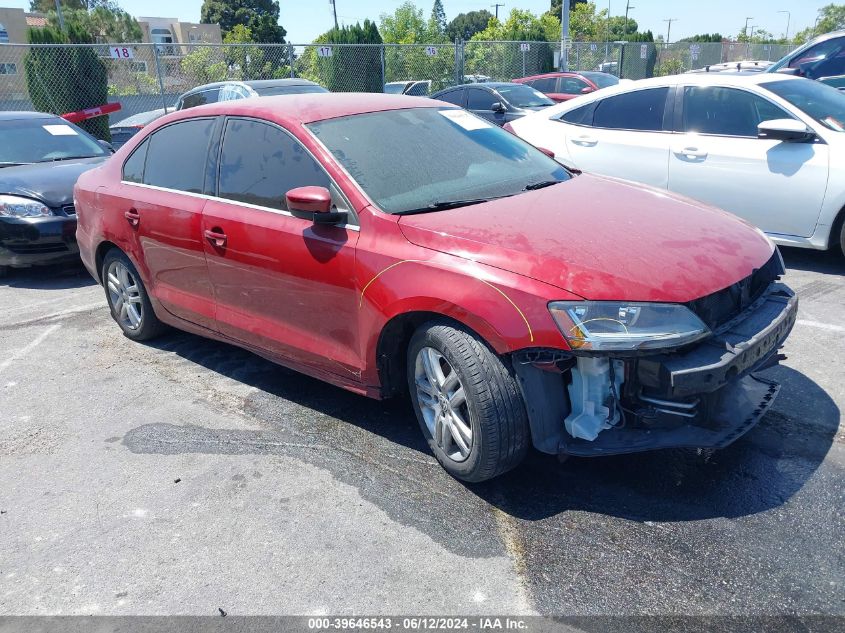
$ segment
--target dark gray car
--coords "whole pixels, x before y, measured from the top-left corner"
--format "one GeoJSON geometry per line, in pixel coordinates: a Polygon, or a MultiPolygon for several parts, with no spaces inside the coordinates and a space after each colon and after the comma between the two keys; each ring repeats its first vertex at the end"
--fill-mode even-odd
{"type": "Polygon", "coordinates": [[[196,87],[180,96],[176,105],[176,111],[210,103],[254,97],[275,96],[289,94],[328,92],[328,90],[316,83],[308,80],[295,78],[282,79],[245,81],[228,81],[211,83],[196,87]]]}
{"type": "Polygon", "coordinates": [[[460,106],[500,126],[519,118],[531,112],[554,105],[553,101],[540,92],[526,85],[507,82],[488,82],[481,84],[466,84],[445,89],[433,94],[431,98],[440,100],[460,106]]]}

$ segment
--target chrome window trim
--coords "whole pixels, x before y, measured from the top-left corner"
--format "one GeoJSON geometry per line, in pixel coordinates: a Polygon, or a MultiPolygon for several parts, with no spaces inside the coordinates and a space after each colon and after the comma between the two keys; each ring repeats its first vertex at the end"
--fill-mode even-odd
{"type": "MultiPolygon", "coordinates": [[[[297,217],[288,211],[281,210],[219,197],[210,195],[174,189],[141,183],[137,183],[129,181],[121,180],[121,184],[153,190],[184,195],[209,201],[221,202],[255,210],[264,211],[292,218],[297,217]]],[[[360,231],[360,227],[355,224],[344,224],[342,225],[333,225],[342,228],[355,231],[360,231]]],[[[304,223],[309,221],[301,218],[295,219],[301,219],[304,223]]]]}

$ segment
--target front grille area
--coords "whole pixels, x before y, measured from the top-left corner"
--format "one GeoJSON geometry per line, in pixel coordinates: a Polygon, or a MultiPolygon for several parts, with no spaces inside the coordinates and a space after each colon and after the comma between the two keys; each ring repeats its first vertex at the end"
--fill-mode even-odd
{"type": "Polygon", "coordinates": [[[44,244],[32,244],[10,245],[6,245],[5,248],[13,253],[22,255],[39,254],[47,254],[52,253],[65,252],[69,250],[67,245],[63,243],[48,243],[44,244]]]}
{"type": "Polygon", "coordinates": [[[776,249],[771,258],[760,268],[753,271],[751,275],[724,289],[685,304],[712,330],[716,330],[736,317],[761,296],[766,289],[783,271],[781,260],[776,249]]]}
{"type": "Polygon", "coordinates": [[[76,214],[75,206],[72,204],[68,205],[66,205],[61,208],[61,211],[64,215],[69,216],[75,216],[76,214]]]}

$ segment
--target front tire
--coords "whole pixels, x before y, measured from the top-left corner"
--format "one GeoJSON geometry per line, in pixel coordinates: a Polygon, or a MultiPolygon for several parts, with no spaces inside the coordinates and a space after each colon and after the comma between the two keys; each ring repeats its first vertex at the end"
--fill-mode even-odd
{"type": "Polygon", "coordinates": [[[526,409],[517,381],[510,366],[474,334],[449,322],[433,321],[421,326],[413,336],[409,345],[407,373],[411,397],[419,424],[434,455],[445,469],[456,478],[469,482],[478,482],[490,479],[516,467],[525,458],[530,440],[526,409]]]}
{"type": "Polygon", "coordinates": [[[137,270],[125,253],[114,248],[105,255],[101,271],[101,277],[112,316],[127,337],[136,341],[145,341],[156,337],[166,330],[166,326],[158,319],[153,310],[145,287],[137,270]]]}

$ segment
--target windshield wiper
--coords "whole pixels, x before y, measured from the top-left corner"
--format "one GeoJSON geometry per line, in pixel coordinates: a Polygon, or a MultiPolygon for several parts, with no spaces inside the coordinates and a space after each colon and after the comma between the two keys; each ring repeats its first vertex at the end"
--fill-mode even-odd
{"type": "Polygon", "coordinates": [[[0,162],[0,168],[5,167],[19,166],[24,165],[29,165],[33,163],[21,162],[0,162]]]}
{"type": "Polygon", "coordinates": [[[508,195],[469,199],[462,199],[442,201],[435,201],[424,207],[396,212],[397,215],[409,215],[433,212],[478,204],[506,197],[513,194],[508,195]]]}
{"type": "Polygon", "coordinates": [[[545,180],[526,185],[522,191],[528,191],[540,189],[554,185],[564,181],[556,180],[545,180]]]}
{"type": "Polygon", "coordinates": [[[59,157],[43,160],[38,162],[53,162],[67,160],[81,159],[99,157],[103,155],[80,155],[78,156],[69,156],[59,157]]]}

